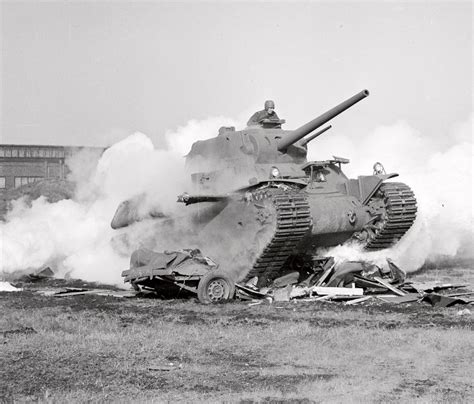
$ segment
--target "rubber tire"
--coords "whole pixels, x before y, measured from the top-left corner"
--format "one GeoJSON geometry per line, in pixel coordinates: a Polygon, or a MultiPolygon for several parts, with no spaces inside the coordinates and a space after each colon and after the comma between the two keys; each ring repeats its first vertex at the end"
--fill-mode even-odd
{"type": "Polygon", "coordinates": [[[199,282],[197,292],[199,301],[204,304],[208,304],[221,302],[233,299],[235,292],[235,284],[231,277],[222,271],[216,270],[218,271],[212,271],[203,276],[199,282]],[[215,281],[219,282],[225,288],[223,296],[217,300],[212,298],[208,293],[208,289],[211,285],[215,281]]]}

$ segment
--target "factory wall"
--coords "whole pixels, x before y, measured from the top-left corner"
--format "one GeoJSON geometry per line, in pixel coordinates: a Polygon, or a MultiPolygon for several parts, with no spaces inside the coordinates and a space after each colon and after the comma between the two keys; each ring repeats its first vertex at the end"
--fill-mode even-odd
{"type": "Polygon", "coordinates": [[[0,145],[0,191],[19,187],[35,181],[52,178],[65,179],[69,171],[67,164],[68,158],[74,154],[82,150],[92,150],[98,156],[106,149],[102,148],[75,147],[61,146],[14,145],[0,145]]]}

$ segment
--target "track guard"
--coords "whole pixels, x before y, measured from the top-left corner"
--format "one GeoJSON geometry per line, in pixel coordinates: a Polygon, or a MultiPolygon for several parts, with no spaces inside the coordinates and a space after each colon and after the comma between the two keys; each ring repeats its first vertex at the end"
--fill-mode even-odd
{"type": "Polygon", "coordinates": [[[359,176],[357,180],[350,180],[347,185],[348,194],[353,196],[360,200],[362,204],[366,205],[370,199],[380,187],[385,180],[399,176],[397,173],[392,173],[390,174],[385,174],[366,176],[359,176]]]}

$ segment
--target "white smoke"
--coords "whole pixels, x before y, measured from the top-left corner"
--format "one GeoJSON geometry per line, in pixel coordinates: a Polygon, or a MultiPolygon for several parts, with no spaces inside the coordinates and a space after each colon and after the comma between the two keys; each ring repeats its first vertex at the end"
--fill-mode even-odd
{"type": "Polygon", "coordinates": [[[204,140],[216,136],[220,127],[227,127],[232,126],[236,127],[238,124],[236,120],[221,116],[216,117],[212,117],[202,120],[191,120],[184,126],[180,126],[175,130],[171,131],[167,131],[165,135],[171,150],[180,153],[184,156],[189,152],[193,143],[199,140],[204,140]]]}
{"type": "Polygon", "coordinates": [[[135,133],[106,150],[98,162],[84,159],[84,155],[77,157],[70,167],[74,170],[70,176],[79,181],[77,187],[77,197],[73,200],[63,200],[56,203],[48,203],[42,198],[35,200],[29,208],[20,200],[15,203],[13,209],[7,214],[5,223],[0,223],[0,252],[1,256],[0,271],[9,273],[31,269],[53,264],[61,276],[67,273],[71,276],[93,281],[99,281],[121,284],[120,272],[127,268],[129,259],[128,251],[117,251],[112,239],[118,234],[109,225],[119,203],[146,191],[150,204],[158,207],[165,213],[172,212],[176,204],[176,196],[185,189],[184,161],[178,153],[171,151],[155,150],[149,138],[140,133],[135,133]],[[87,171],[90,175],[84,176],[87,171]]]}
{"type": "Polygon", "coordinates": [[[405,269],[411,271],[416,270],[428,260],[434,260],[443,256],[455,256],[461,248],[472,250],[473,232],[473,146],[472,142],[473,124],[473,115],[469,119],[456,125],[443,139],[436,141],[427,134],[423,134],[403,122],[388,126],[380,126],[362,140],[339,134],[334,134],[317,143],[317,150],[310,149],[310,157],[316,159],[323,159],[335,154],[350,157],[352,161],[345,171],[352,176],[371,174],[373,162],[379,161],[383,163],[387,172],[397,172],[401,176],[390,180],[404,182],[414,190],[418,205],[418,212],[415,224],[401,241],[392,250],[372,253],[363,252],[354,247],[346,246],[330,249],[327,253],[336,256],[340,259],[367,259],[382,264],[386,257],[392,258],[405,269]]]}
{"type": "MultiPolygon", "coordinates": [[[[172,214],[179,209],[175,196],[188,189],[189,185],[183,158],[194,141],[215,136],[219,127],[236,125],[234,120],[218,117],[189,123],[166,135],[171,150],[156,150],[148,137],[138,132],[117,143],[105,151],[98,163],[83,156],[70,165],[73,169],[72,178],[78,181],[76,198],[48,204],[42,197],[28,207],[20,199],[0,226],[0,272],[12,273],[51,264],[61,273],[87,280],[122,284],[120,272],[128,267],[130,250],[139,246],[142,237],[154,232],[151,219],[117,232],[111,229],[110,222],[119,203],[145,192],[149,204],[168,214],[172,214]],[[127,234],[126,246],[116,242],[117,234],[127,234]]],[[[401,181],[412,187],[418,200],[419,212],[415,225],[394,249],[380,253],[359,253],[352,247],[338,247],[328,252],[340,258],[367,258],[380,261],[389,256],[406,269],[416,269],[427,259],[440,254],[455,254],[466,240],[472,241],[472,116],[469,121],[455,126],[446,141],[436,143],[428,136],[420,133],[404,122],[378,128],[363,139],[355,139],[335,132],[310,145],[317,148],[317,154],[310,150],[310,158],[325,159],[335,154],[351,158],[352,162],[345,171],[352,176],[371,173],[374,161],[381,161],[388,172],[399,172],[401,181]]]]}

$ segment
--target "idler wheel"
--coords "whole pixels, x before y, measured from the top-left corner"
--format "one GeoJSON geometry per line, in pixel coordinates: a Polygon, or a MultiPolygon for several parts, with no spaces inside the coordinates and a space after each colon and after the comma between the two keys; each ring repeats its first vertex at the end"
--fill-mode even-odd
{"type": "Polygon", "coordinates": [[[212,271],[203,276],[198,285],[198,298],[201,303],[207,304],[225,301],[233,298],[235,293],[235,283],[228,275],[221,271],[212,271]]]}

